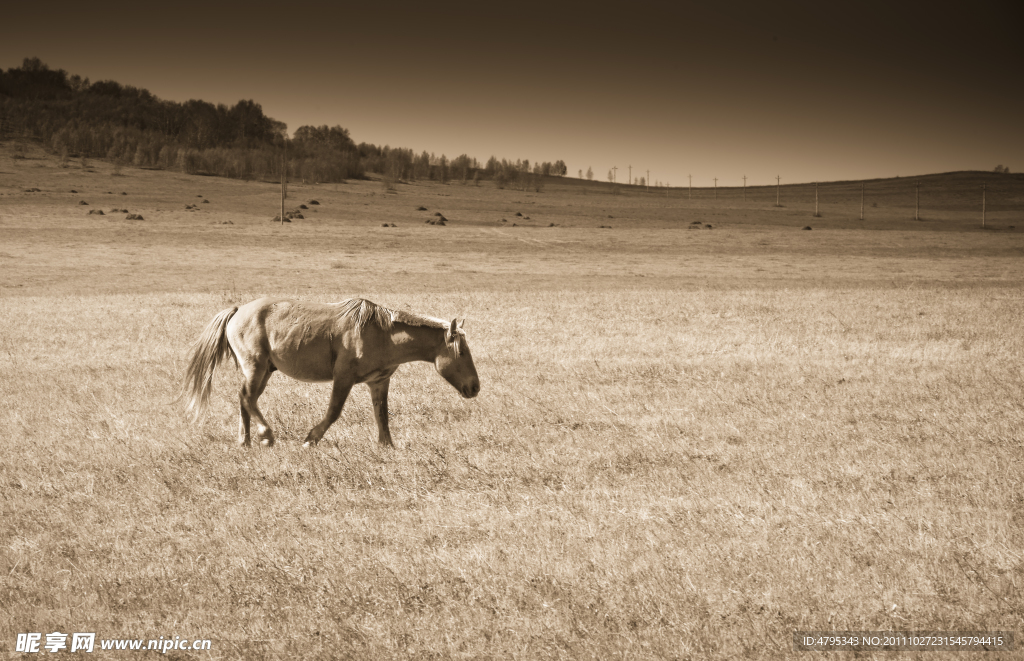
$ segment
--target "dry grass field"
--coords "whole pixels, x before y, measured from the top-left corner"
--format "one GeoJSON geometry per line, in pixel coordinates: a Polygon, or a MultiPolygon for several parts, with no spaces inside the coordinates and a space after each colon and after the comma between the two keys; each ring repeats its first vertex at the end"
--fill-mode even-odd
{"type": "Polygon", "coordinates": [[[709,191],[642,191],[574,181],[548,182],[540,192],[417,181],[387,193],[379,181],[290,186],[289,210],[305,202],[304,219],[274,225],[278,188],[265,184],[73,162],[63,169],[35,147],[21,160],[0,144],[0,650],[13,652],[18,633],[95,632],[98,639],[209,638],[208,652],[170,651],[167,658],[791,658],[794,630],[1011,630],[1024,625],[1024,180],[1015,175],[962,174],[921,178],[922,221],[914,221],[914,179],[867,183],[866,220],[859,221],[860,183],[821,185],[821,218],[813,218],[813,186],[783,186],[780,209],[773,188],[709,191]],[[426,365],[405,365],[391,382],[392,433],[409,445],[400,452],[379,448],[367,390],[360,385],[317,450],[301,450],[302,437],[324,414],[330,388],[273,377],[260,403],[279,439],[274,449],[235,447],[238,375],[230,364],[218,373],[210,416],[190,427],[174,402],[189,345],[216,312],[265,294],[332,302],[355,295],[441,317],[463,316],[483,387],[479,398],[464,401],[426,365]],[[988,231],[980,230],[980,184],[988,184],[988,231]],[[451,220],[445,228],[424,223],[438,211],[451,220]]]}

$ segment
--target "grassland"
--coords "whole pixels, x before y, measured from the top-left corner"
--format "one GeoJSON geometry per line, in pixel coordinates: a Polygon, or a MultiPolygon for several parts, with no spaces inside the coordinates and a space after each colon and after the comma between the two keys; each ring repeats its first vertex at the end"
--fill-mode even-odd
{"type": "Polygon", "coordinates": [[[37,150],[16,161],[0,150],[0,599],[0,648],[12,652],[18,632],[96,632],[99,638],[207,637],[211,652],[167,654],[174,658],[663,658],[790,657],[793,630],[1020,630],[1024,616],[1024,413],[1022,409],[1024,234],[1024,183],[1020,178],[968,173],[922,180],[922,221],[914,221],[913,181],[869,182],[865,221],[859,221],[860,183],[822,185],[822,218],[812,218],[813,187],[782,187],[783,208],[775,208],[775,189],[739,191],[645,192],[571,181],[549,183],[541,192],[431,183],[402,184],[391,194],[376,182],[291,187],[292,203],[320,201],[289,226],[271,224],[277,191],[270,185],[131,169],[117,175],[104,163],[63,169],[37,150]],[[379,449],[367,391],[359,387],[317,451],[303,451],[298,444],[325,409],[329,388],[273,377],[261,403],[280,440],[274,450],[235,447],[237,377],[230,367],[218,375],[211,413],[201,426],[188,426],[173,402],[190,342],[219,309],[271,293],[332,302],[354,295],[443,317],[463,316],[484,389],[476,400],[463,400],[425,365],[403,366],[392,383],[392,432],[409,444],[403,452],[379,449]],[[980,231],[980,184],[988,184],[990,230],[980,231]],[[446,228],[424,224],[435,211],[452,220],[446,228]],[[133,222],[111,207],[144,215],[133,222]]]}

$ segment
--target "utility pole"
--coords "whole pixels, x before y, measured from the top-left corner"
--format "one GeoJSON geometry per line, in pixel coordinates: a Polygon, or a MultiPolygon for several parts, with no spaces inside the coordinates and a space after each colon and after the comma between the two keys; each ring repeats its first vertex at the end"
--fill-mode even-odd
{"type": "Polygon", "coordinates": [[[814,217],[820,217],[818,206],[818,184],[819,183],[815,182],[815,208],[814,217]]]}
{"type": "Polygon", "coordinates": [[[616,181],[617,173],[617,166],[613,166],[612,170],[613,172],[613,183],[617,182],[616,181]]]}
{"type": "Polygon", "coordinates": [[[715,195],[715,200],[717,200],[717,177],[715,178],[713,178],[715,183],[714,185],[715,195]]]}
{"type": "Polygon", "coordinates": [[[919,190],[920,186],[918,182],[915,187],[916,189],[916,199],[915,216],[915,220],[919,222],[919,207],[920,197],[919,190]]]}
{"type": "Polygon", "coordinates": [[[282,161],[281,186],[281,203],[280,220],[283,227],[285,220],[285,212],[286,182],[286,171],[287,165],[286,154],[287,138],[285,137],[283,142],[282,161]]]}
{"type": "Polygon", "coordinates": [[[689,181],[688,196],[688,200],[690,200],[692,195],[692,174],[688,174],[689,181]]]}
{"type": "Polygon", "coordinates": [[[982,215],[982,228],[985,229],[986,225],[986,194],[987,184],[983,184],[983,192],[982,215]]]}
{"type": "Polygon", "coordinates": [[[649,187],[650,181],[649,170],[646,171],[647,176],[645,180],[646,188],[647,188],[647,192],[649,192],[649,187]]]}
{"type": "Polygon", "coordinates": [[[864,184],[862,181],[862,192],[861,199],[860,216],[860,220],[864,221],[864,184]]]}
{"type": "Polygon", "coordinates": [[[781,176],[777,175],[777,200],[776,207],[780,207],[781,206],[780,201],[780,177],[781,176]]]}
{"type": "Polygon", "coordinates": [[[746,197],[745,192],[747,176],[745,174],[743,177],[743,199],[745,203],[746,197]]]}
{"type": "Polygon", "coordinates": [[[629,174],[629,178],[627,183],[631,185],[632,185],[633,182],[631,172],[632,166],[630,165],[628,166],[629,174]]]}

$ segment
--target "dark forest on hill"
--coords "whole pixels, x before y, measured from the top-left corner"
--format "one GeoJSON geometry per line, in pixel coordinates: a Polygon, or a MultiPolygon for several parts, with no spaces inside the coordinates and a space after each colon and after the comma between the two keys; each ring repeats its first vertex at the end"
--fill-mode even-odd
{"type": "Polygon", "coordinates": [[[413,150],[355,142],[342,126],[300,126],[289,139],[285,125],[265,115],[260,104],[252,100],[241,100],[232,107],[193,99],[183,103],[159,99],[147,90],[110,81],[91,82],[61,69],[51,69],[37,58],[25,58],[21,67],[0,71],[0,139],[27,137],[38,139],[66,165],[70,158],[100,158],[121,166],[172,169],[191,174],[203,174],[253,180],[279,179],[285,161],[289,179],[310,182],[334,182],[363,177],[368,171],[382,175],[386,183],[424,179],[467,182],[487,179],[504,188],[540,188],[542,176],[567,174],[564,162],[532,164],[527,160],[512,161],[491,157],[485,166],[465,154],[451,159],[425,152],[417,155],[413,150]]]}

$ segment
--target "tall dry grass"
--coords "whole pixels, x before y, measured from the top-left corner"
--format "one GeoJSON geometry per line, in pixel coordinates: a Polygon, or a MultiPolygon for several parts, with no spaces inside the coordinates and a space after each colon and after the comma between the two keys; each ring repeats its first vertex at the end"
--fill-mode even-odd
{"type": "MultiPolygon", "coordinates": [[[[238,292],[5,298],[0,306],[0,491],[0,613],[0,640],[11,651],[17,632],[94,631],[104,638],[210,637],[215,658],[549,658],[790,656],[793,629],[1019,629],[1022,622],[1024,496],[1021,405],[1022,299],[1014,287],[952,289],[943,285],[852,289],[804,286],[797,290],[771,289],[472,292],[376,297],[438,316],[464,315],[484,390],[476,400],[464,401],[425,364],[402,367],[392,382],[392,431],[410,445],[404,452],[379,449],[367,391],[359,387],[317,451],[301,451],[300,438],[324,414],[329,388],[274,377],[260,403],[281,442],[272,451],[235,447],[237,378],[230,367],[218,375],[209,418],[190,428],[172,402],[188,344],[217,310],[266,292],[238,292]]],[[[310,298],[336,298],[325,289],[310,298]]]]}

